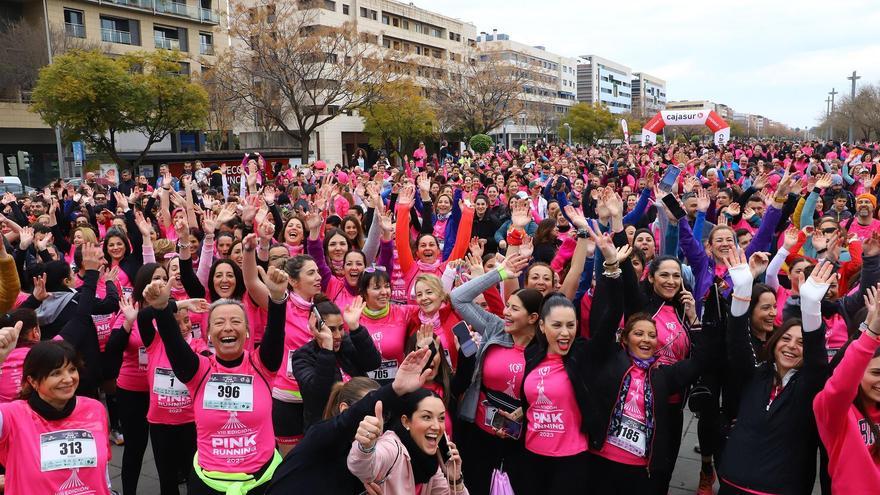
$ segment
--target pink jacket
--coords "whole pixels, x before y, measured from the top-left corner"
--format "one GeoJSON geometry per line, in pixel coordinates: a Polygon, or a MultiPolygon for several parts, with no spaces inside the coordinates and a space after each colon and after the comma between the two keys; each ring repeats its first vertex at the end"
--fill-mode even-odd
{"type": "MultiPolygon", "coordinates": [[[[880,345],[880,341],[866,332],[848,347],[843,358],[824,387],[814,399],[813,407],[820,437],[828,450],[829,460],[829,470],[832,480],[832,489],[833,493],[860,494],[876,493],[880,482],[880,466],[872,459],[862,432],[863,418],[852,403],[858,392],[863,375],[876,350],[880,345]]],[[[869,437],[871,431],[866,428],[869,437]]]]}
{"type": "Polygon", "coordinates": [[[437,473],[417,492],[408,451],[394,431],[387,431],[379,438],[372,453],[366,453],[362,452],[357,442],[353,442],[347,460],[347,465],[351,473],[364,482],[384,479],[384,495],[412,495],[417,493],[420,495],[468,495],[467,489],[457,492],[453,492],[442,470],[439,467],[437,473]]]}

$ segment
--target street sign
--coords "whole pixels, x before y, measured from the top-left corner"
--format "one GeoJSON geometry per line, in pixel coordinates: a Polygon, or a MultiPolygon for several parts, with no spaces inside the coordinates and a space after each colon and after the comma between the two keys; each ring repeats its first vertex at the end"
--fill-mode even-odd
{"type": "Polygon", "coordinates": [[[81,167],[83,165],[85,158],[85,152],[84,143],[80,141],[76,141],[72,143],[73,150],[74,162],[75,166],[81,167]]]}

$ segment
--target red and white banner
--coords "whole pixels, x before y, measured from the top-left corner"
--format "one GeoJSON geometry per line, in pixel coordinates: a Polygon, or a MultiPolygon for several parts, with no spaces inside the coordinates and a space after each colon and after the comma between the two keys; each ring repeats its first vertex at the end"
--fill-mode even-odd
{"type": "Polygon", "coordinates": [[[624,137],[624,141],[627,145],[629,142],[629,137],[628,124],[626,120],[627,119],[622,119],[621,118],[620,123],[624,137]]]}
{"type": "Polygon", "coordinates": [[[696,110],[664,110],[659,112],[649,121],[645,125],[642,130],[641,144],[643,145],[647,142],[656,143],[656,136],[666,125],[706,125],[714,134],[714,142],[718,145],[725,144],[730,138],[730,125],[720,117],[714,110],[704,109],[696,110]]]}

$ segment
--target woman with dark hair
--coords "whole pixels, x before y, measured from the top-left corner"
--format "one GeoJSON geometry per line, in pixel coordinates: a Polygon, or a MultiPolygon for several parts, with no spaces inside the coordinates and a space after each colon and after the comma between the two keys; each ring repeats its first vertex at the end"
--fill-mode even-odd
{"type": "MultiPolygon", "coordinates": [[[[109,359],[121,364],[116,381],[116,400],[122,435],[125,442],[122,463],[122,476],[123,490],[128,493],[136,493],[143,460],[149,437],[149,424],[147,418],[150,400],[150,389],[147,374],[149,361],[147,347],[136,321],[136,312],[133,308],[123,314],[123,318],[116,321],[121,325],[113,330],[107,342],[105,353],[109,359]]],[[[155,280],[168,281],[167,271],[156,263],[149,263],[140,268],[135,276],[132,296],[123,296],[125,303],[121,304],[123,308],[130,305],[140,309],[144,304],[144,289],[155,280]]]]}
{"type": "MultiPolygon", "coordinates": [[[[23,363],[22,399],[0,405],[0,448],[4,452],[5,493],[61,493],[73,486],[97,495],[111,495],[108,472],[111,453],[108,442],[109,428],[105,409],[98,400],[75,396],[83,363],[76,350],[69,343],[61,341],[40,342],[31,349],[23,363]]],[[[5,359],[15,346],[23,324],[19,323],[14,327],[0,328],[0,360],[5,359]]]]}
{"type": "MultiPolygon", "coordinates": [[[[288,259],[285,270],[289,278],[289,295],[286,305],[286,316],[282,371],[275,375],[272,392],[273,401],[272,414],[274,431],[282,456],[290,451],[302,437],[304,430],[304,408],[300,388],[294,377],[291,358],[294,352],[313,338],[309,325],[314,297],[321,292],[321,283],[322,277],[313,258],[307,255],[299,255],[288,259]]],[[[256,265],[256,235],[250,234],[244,239],[244,279],[249,297],[262,309],[268,310],[268,289],[264,281],[265,269],[256,265]]]]}
{"type": "Polygon", "coordinates": [[[108,262],[110,268],[116,267],[120,268],[118,283],[123,292],[129,293],[134,279],[139,269],[145,262],[145,255],[152,254],[152,244],[148,232],[152,228],[141,212],[136,212],[130,208],[127,198],[119,192],[113,192],[117,205],[123,209],[127,228],[125,232],[116,228],[112,228],[107,231],[103,241],[104,255],[108,262]]]}
{"type": "Polygon", "coordinates": [[[504,262],[482,276],[473,279],[453,290],[450,296],[453,307],[461,316],[482,338],[475,356],[475,369],[468,388],[460,400],[459,416],[462,420],[455,436],[469,463],[469,484],[474,493],[488,493],[493,470],[503,466],[511,480],[512,487],[518,492],[528,471],[522,463],[523,447],[519,439],[522,427],[521,419],[510,416],[520,407],[520,395],[525,363],[524,351],[532,342],[536,333],[543,296],[536,289],[520,289],[509,296],[505,305],[502,318],[482,309],[475,301],[479,295],[496,286],[508,277],[515,277],[529,261],[520,255],[510,255],[504,262]]]}
{"type": "Polygon", "coordinates": [[[880,355],[880,320],[878,316],[877,288],[870,288],[868,294],[868,318],[860,325],[860,334],[844,349],[842,358],[823,388],[814,398],[813,407],[819,435],[828,452],[828,469],[831,479],[833,493],[872,493],[880,483],[880,429],[877,425],[880,420],[880,355]]]}
{"type": "Polygon", "coordinates": [[[358,282],[358,291],[364,302],[360,324],[367,328],[382,359],[380,367],[366,375],[382,384],[390,383],[395,377],[398,367],[403,361],[405,355],[403,350],[407,334],[407,323],[419,310],[417,305],[391,304],[391,281],[389,273],[383,266],[372,266],[364,271],[358,282]]]}
{"type": "Polygon", "coordinates": [[[352,215],[346,215],[342,220],[340,229],[348,240],[353,249],[363,249],[364,245],[364,229],[356,216],[352,215]]]}
{"type": "Polygon", "coordinates": [[[381,357],[373,344],[370,333],[359,323],[364,304],[360,297],[356,298],[347,306],[343,315],[339,307],[322,294],[317,294],[313,300],[313,309],[309,318],[309,327],[314,338],[294,352],[291,361],[294,376],[299,386],[303,401],[304,413],[304,429],[308,430],[312,423],[320,420],[334,383],[343,381],[343,373],[350,377],[365,376],[367,372],[377,369],[381,363],[381,357]]]}
{"type": "Polygon", "coordinates": [[[0,403],[11,402],[19,397],[23,378],[22,373],[24,360],[31,348],[41,341],[41,333],[35,310],[24,308],[18,308],[0,317],[0,328],[13,327],[20,321],[20,331],[14,346],[0,366],[0,377],[4,377],[0,381],[0,403]]]}
{"type": "Polygon", "coordinates": [[[360,423],[348,455],[347,463],[349,471],[365,483],[382,481],[383,495],[404,495],[419,493],[439,495],[468,493],[462,473],[462,461],[454,444],[445,440],[445,407],[442,400],[429,390],[423,388],[399,397],[391,419],[389,430],[384,430],[383,403],[377,402],[373,416],[366,416],[360,423]],[[441,450],[445,442],[449,453],[441,450]]]}
{"type": "MultiPolygon", "coordinates": [[[[174,314],[177,305],[170,299],[170,285],[160,280],[152,282],[144,291],[144,300],[150,307],[138,313],[139,327],[151,327],[155,324],[175,377],[184,383],[193,401],[197,451],[192,461],[193,471],[188,480],[187,493],[191,495],[219,495],[233,493],[262,495],[282,457],[275,449],[272,424],[273,410],[271,385],[281,364],[284,350],[284,316],[288,275],[272,266],[261,283],[268,308],[268,322],[263,342],[258,351],[251,352],[245,347],[250,328],[242,302],[229,299],[221,299],[213,302],[208,311],[208,336],[216,352],[208,356],[198,354],[186,343],[174,314]]],[[[256,242],[245,242],[245,263],[252,262],[256,242]]]]}
{"type": "Polygon", "coordinates": [[[431,353],[425,349],[410,354],[402,361],[392,382],[381,387],[374,381],[364,377],[355,377],[345,383],[338,382],[334,385],[324,413],[324,419],[312,425],[296,448],[288,454],[276,471],[266,494],[317,493],[332,495],[376,494],[382,492],[381,486],[385,482],[381,478],[362,481],[350,472],[347,466],[347,458],[361,421],[375,411],[377,403],[392,404],[401,396],[419,390],[424,383],[429,370],[424,369],[431,353]]]}
{"type": "Polygon", "coordinates": [[[545,218],[539,222],[533,241],[534,250],[533,254],[535,261],[549,264],[556,255],[560,244],[558,237],[559,233],[556,218],[545,218]]]}
{"type": "Polygon", "coordinates": [[[726,376],[737,377],[724,393],[731,393],[737,402],[736,418],[725,444],[717,471],[721,488],[719,494],[740,494],[751,493],[784,494],[810,493],[815,477],[816,436],[813,415],[813,399],[822,388],[827,377],[828,366],[824,343],[824,324],[821,317],[821,302],[830,284],[836,277],[831,264],[823,261],[813,272],[808,280],[800,285],[801,319],[788,319],[766,339],[764,362],[757,361],[747,330],[748,310],[754,299],[753,278],[765,270],[769,261],[764,254],[754,254],[747,265],[744,253],[738,252],[727,257],[728,271],[734,284],[726,337],[728,358],[726,376]]]}

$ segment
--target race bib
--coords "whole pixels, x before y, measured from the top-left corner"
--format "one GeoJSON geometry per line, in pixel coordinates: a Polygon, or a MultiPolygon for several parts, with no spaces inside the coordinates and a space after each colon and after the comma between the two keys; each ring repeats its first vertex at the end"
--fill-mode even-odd
{"type": "Polygon", "coordinates": [[[254,377],[251,375],[229,374],[214,373],[209,378],[206,384],[203,400],[203,407],[207,409],[231,411],[253,411],[253,383],[254,377]]]}
{"type": "Polygon", "coordinates": [[[147,370],[148,364],[148,356],[146,348],[142,346],[138,348],[138,361],[139,369],[143,371],[147,370]]]}
{"type": "Polygon", "coordinates": [[[157,367],[154,372],[153,388],[153,392],[159,395],[177,397],[188,396],[189,392],[186,386],[176,376],[171,369],[161,368],[157,367]]]}
{"type": "Polygon", "coordinates": [[[75,430],[65,430],[40,434],[40,463],[42,472],[64,469],[97,467],[97,454],[96,443],[92,433],[86,430],[77,429],[75,430]]]}
{"type": "Polygon", "coordinates": [[[398,362],[395,360],[387,360],[381,362],[380,367],[367,373],[368,377],[374,380],[393,380],[396,376],[398,369],[398,362]]]}
{"type": "Polygon", "coordinates": [[[647,429],[645,424],[624,415],[619,426],[608,436],[607,440],[610,444],[615,446],[640,457],[645,457],[646,445],[647,429]]]}

